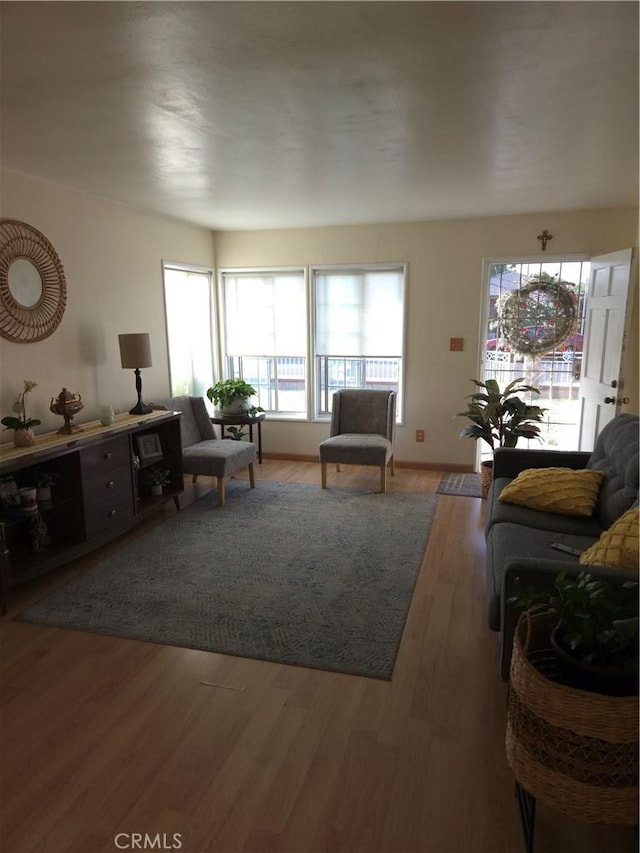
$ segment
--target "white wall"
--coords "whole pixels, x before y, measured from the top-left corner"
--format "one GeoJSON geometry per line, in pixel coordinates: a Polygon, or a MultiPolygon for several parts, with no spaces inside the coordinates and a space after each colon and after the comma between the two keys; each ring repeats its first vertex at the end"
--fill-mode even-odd
{"type": "MultiPolygon", "coordinates": [[[[615,209],[502,217],[469,220],[249,232],[217,232],[216,237],[216,256],[219,266],[244,266],[409,261],[409,273],[405,413],[405,425],[398,430],[396,460],[419,464],[471,466],[474,460],[474,442],[457,438],[466,421],[452,417],[464,407],[464,397],[473,390],[469,380],[478,375],[478,353],[481,310],[483,259],[510,257],[549,257],[581,253],[592,256],[637,244],[638,209],[615,209]],[[545,227],[554,237],[545,254],[541,252],[537,236],[545,227]],[[449,337],[464,337],[464,352],[449,352],[449,337]],[[415,443],[415,430],[425,429],[425,444],[415,443]]],[[[318,443],[329,434],[327,424],[295,424],[270,421],[264,428],[265,452],[316,454],[318,443]]],[[[626,410],[638,412],[637,349],[637,310],[634,314],[635,350],[629,356],[627,394],[632,400],[626,410]]]]}
{"type": "MultiPolygon", "coordinates": [[[[43,421],[37,432],[49,431],[62,425],[61,419],[48,411],[51,398],[58,395],[63,386],[82,395],[85,407],[76,422],[98,418],[100,404],[110,402],[117,411],[127,411],[136,401],[134,373],[120,368],[118,333],[150,332],[153,366],[143,370],[143,396],[146,402],[169,396],[169,385],[161,260],[167,260],[214,266],[214,240],[210,230],[151,215],[5,170],[0,173],[0,217],[23,221],[39,229],[53,245],[63,265],[67,282],[67,308],[60,324],[51,336],[37,343],[13,343],[0,337],[0,416],[11,414],[10,407],[25,378],[35,380],[39,385],[28,397],[28,414],[43,421]]],[[[0,432],[0,441],[9,440],[9,434],[0,432]]]]}
{"type": "MultiPolygon", "coordinates": [[[[475,444],[457,437],[465,421],[453,418],[471,388],[468,380],[477,375],[483,258],[542,256],[585,253],[589,256],[637,245],[638,209],[600,210],[453,221],[251,232],[212,232],[174,220],[153,216],[5,170],[0,173],[0,217],[24,221],[39,229],[52,242],[64,266],[68,285],[67,309],[58,330],[42,342],[20,345],[0,338],[0,415],[10,414],[11,403],[26,378],[39,383],[29,398],[29,414],[45,421],[39,432],[58,428],[62,421],[47,409],[63,386],[82,394],[86,407],[78,420],[96,418],[101,402],[111,402],[118,411],[126,411],[135,403],[134,373],[120,368],[117,334],[144,330],[150,332],[154,366],[143,371],[144,400],[151,401],[169,394],[161,267],[162,260],[210,266],[251,266],[392,261],[409,261],[409,271],[405,425],[398,432],[397,460],[416,464],[472,466],[475,444]],[[546,254],[541,254],[536,236],[545,227],[555,236],[546,254]],[[465,338],[464,352],[449,352],[449,337],[465,338]],[[415,429],[425,429],[425,444],[415,443],[415,429]]],[[[314,456],[328,425],[270,421],[263,428],[265,452],[314,456]]],[[[639,412],[637,295],[626,394],[632,399],[627,411],[639,412]]]]}

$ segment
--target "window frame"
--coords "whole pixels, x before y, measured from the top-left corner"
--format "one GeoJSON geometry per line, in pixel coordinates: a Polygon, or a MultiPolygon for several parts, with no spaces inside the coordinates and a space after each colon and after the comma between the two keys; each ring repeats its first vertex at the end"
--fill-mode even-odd
{"type": "Polygon", "coordinates": [[[169,332],[169,317],[167,309],[166,278],[165,274],[167,270],[172,270],[187,273],[195,273],[208,276],[208,316],[210,336],[209,376],[212,385],[219,372],[219,363],[217,359],[217,353],[219,349],[219,329],[217,313],[216,271],[214,267],[173,261],[162,259],[161,264],[165,337],[165,343],[167,355],[167,371],[168,385],[172,396],[175,396],[173,392],[170,337],[169,332]]]}
{"type": "MultiPolygon", "coordinates": [[[[316,295],[314,285],[316,274],[335,272],[382,272],[386,270],[399,272],[402,277],[402,341],[399,365],[396,423],[401,426],[404,422],[404,401],[406,381],[406,363],[409,283],[409,263],[405,261],[398,262],[333,264],[277,265],[246,267],[223,266],[214,268],[163,260],[162,265],[168,376],[169,386],[171,387],[171,360],[169,342],[169,321],[167,316],[165,269],[206,274],[209,278],[209,322],[211,333],[211,366],[212,384],[219,379],[229,378],[227,367],[229,357],[226,353],[226,327],[225,276],[259,276],[267,274],[287,273],[300,274],[303,278],[306,315],[305,392],[305,412],[289,412],[269,411],[270,420],[276,420],[315,423],[327,423],[331,418],[331,413],[319,412],[319,405],[321,392],[316,333],[316,295]]],[[[347,356],[352,359],[375,359],[376,355],[366,356],[347,356]]]]}
{"type": "Polygon", "coordinates": [[[291,412],[272,410],[266,410],[270,420],[277,420],[301,422],[311,422],[311,407],[312,396],[310,388],[312,380],[310,360],[310,337],[309,270],[308,265],[274,265],[254,267],[236,267],[226,266],[218,268],[216,282],[217,286],[216,299],[218,334],[218,347],[216,355],[219,377],[223,379],[231,378],[227,368],[229,358],[235,358],[226,354],[226,308],[224,275],[236,276],[259,277],[263,275],[283,273],[290,274],[300,273],[302,275],[305,300],[305,334],[306,338],[304,379],[305,385],[305,412],[291,412]]]}
{"type": "MultiPolygon", "coordinates": [[[[313,384],[312,393],[312,403],[313,421],[325,423],[331,420],[331,414],[318,411],[321,393],[319,371],[317,367],[319,355],[317,350],[316,327],[316,304],[315,277],[316,273],[331,272],[381,272],[385,270],[402,271],[402,342],[399,367],[398,389],[396,403],[396,425],[402,425],[404,421],[404,410],[407,336],[409,263],[406,261],[382,262],[339,264],[315,264],[309,266],[309,283],[310,345],[312,350],[310,358],[313,384]]],[[[352,356],[353,359],[367,357],[352,356]]]]}

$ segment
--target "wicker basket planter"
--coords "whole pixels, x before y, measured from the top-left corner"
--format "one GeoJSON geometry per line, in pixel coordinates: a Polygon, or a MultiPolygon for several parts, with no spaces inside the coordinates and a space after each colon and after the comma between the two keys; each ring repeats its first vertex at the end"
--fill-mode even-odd
{"type": "Polygon", "coordinates": [[[480,463],[481,485],[481,495],[482,499],[486,499],[490,490],[493,478],[493,461],[485,461],[480,463]]]}
{"type": "Polygon", "coordinates": [[[511,668],[506,741],[507,759],[518,783],[529,795],[571,818],[596,823],[633,825],[638,823],[638,697],[614,697],[583,691],[556,683],[557,663],[548,638],[557,618],[552,614],[531,615],[526,613],[521,616],[516,630],[511,668]]]}

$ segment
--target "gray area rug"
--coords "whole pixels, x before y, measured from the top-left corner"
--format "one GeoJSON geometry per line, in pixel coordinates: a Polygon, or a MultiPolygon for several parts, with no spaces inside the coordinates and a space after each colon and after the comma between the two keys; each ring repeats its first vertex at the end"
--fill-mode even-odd
{"type": "Polygon", "coordinates": [[[243,480],[228,482],[226,508],[219,509],[214,491],[57,589],[20,616],[25,621],[385,679],[390,679],[436,506],[434,495],[365,492],[351,489],[322,490],[319,486],[262,482],[252,491],[243,480]]]}
{"type": "Polygon", "coordinates": [[[481,497],[482,493],[481,486],[481,475],[478,473],[459,473],[449,472],[444,474],[436,490],[436,494],[441,494],[476,497],[481,497]]]}

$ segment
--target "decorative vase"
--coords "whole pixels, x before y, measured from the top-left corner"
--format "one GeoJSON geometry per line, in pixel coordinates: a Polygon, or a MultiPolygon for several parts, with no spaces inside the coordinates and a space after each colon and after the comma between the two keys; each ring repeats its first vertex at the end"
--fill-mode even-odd
{"type": "Polygon", "coordinates": [[[46,503],[52,501],[52,493],[51,486],[38,486],[37,489],[37,499],[38,503],[42,502],[46,503]]]}
{"type": "Polygon", "coordinates": [[[20,500],[21,506],[24,512],[31,514],[38,511],[37,496],[37,491],[36,487],[24,487],[19,489],[20,500]]]}
{"type": "Polygon", "coordinates": [[[50,411],[64,418],[64,424],[58,431],[59,434],[72,434],[83,430],[81,427],[72,424],[73,417],[84,408],[84,404],[79,393],[71,393],[64,387],[58,396],[59,397],[51,399],[50,411]]]}
{"type": "Polygon", "coordinates": [[[28,447],[35,444],[35,435],[32,429],[28,428],[27,429],[21,428],[23,429],[15,429],[13,438],[14,446],[19,447],[28,447]]]}
{"type": "Polygon", "coordinates": [[[108,426],[112,424],[114,420],[114,408],[110,405],[102,405],[100,412],[100,421],[104,426],[108,426]]]}
{"type": "Polygon", "coordinates": [[[221,414],[224,416],[229,416],[246,415],[247,411],[249,408],[249,398],[245,397],[239,397],[222,407],[221,414]]]}

